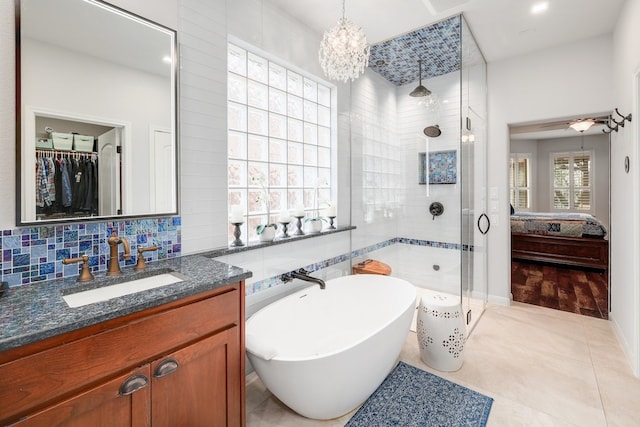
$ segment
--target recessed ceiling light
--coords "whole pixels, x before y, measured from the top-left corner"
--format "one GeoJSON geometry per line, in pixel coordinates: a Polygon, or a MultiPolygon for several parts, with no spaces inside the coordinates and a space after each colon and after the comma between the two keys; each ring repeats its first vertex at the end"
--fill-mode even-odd
{"type": "Polygon", "coordinates": [[[532,14],[539,14],[544,12],[548,10],[549,6],[549,2],[547,1],[542,1],[544,2],[540,2],[533,4],[530,10],[532,14]]]}
{"type": "Polygon", "coordinates": [[[172,58],[169,56],[165,56],[161,59],[166,63],[172,63],[172,58]]]}

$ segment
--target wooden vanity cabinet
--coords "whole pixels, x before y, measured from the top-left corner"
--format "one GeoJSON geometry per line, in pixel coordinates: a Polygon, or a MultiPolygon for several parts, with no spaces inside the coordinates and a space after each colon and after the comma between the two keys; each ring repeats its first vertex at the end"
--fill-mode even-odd
{"type": "Polygon", "coordinates": [[[144,385],[135,392],[125,396],[121,395],[120,388],[128,381],[149,377],[149,364],[117,377],[104,383],[36,413],[22,419],[11,426],[30,427],[42,427],[55,426],[59,427],[84,426],[150,426],[150,387],[144,385]]]}
{"type": "Polygon", "coordinates": [[[60,336],[38,343],[0,354],[0,425],[35,426],[244,426],[244,282],[236,284],[60,336]]]}
{"type": "Polygon", "coordinates": [[[234,327],[177,351],[151,364],[152,377],[151,394],[151,422],[154,427],[162,426],[171,427],[183,425],[188,426],[240,426],[242,422],[238,405],[243,398],[239,381],[229,381],[229,379],[236,379],[241,358],[245,356],[239,352],[238,328],[234,327]],[[171,365],[165,376],[162,371],[163,366],[171,365]],[[174,364],[179,366],[172,371],[174,364]]]}

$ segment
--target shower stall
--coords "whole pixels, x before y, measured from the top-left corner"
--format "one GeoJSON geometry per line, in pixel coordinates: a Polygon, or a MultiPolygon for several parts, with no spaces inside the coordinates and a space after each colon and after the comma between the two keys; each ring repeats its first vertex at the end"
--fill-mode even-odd
{"type": "Polygon", "coordinates": [[[366,259],[376,259],[390,265],[394,276],[406,279],[418,287],[459,296],[470,331],[483,311],[487,301],[487,234],[490,230],[490,207],[498,198],[486,186],[487,127],[486,63],[463,16],[458,15],[372,46],[369,67],[363,76],[352,83],[348,113],[339,113],[339,128],[349,129],[349,152],[351,175],[351,224],[357,227],[351,233],[352,265],[366,259]]]}

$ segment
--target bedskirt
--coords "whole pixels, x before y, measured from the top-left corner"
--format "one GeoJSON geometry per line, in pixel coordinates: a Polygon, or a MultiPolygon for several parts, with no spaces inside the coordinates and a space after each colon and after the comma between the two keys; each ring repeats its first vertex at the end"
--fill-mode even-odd
{"type": "Polygon", "coordinates": [[[569,266],[592,268],[607,271],[609,262],[608,240],[600,238],[556,236],[512,232],[511,243],[512,259],[554,263],[569,266]]]}

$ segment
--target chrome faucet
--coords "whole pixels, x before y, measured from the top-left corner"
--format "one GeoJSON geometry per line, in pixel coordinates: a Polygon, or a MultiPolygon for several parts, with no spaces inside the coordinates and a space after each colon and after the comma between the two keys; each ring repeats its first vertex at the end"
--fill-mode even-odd
{"type": "Polygon", "coordinates": [[[291,271],[290,273],[282,275],[281,280],[286,283],[294,279],[294,278],[309,282],[315,283],[319,285],[321,289],[325,289],[325,282],[321,279],[316,278],[309,276],[309,272],[303,268],[298,269],[300,270],[295,271],[291,271]]]}
{"type": "Polygon", "coordinates": [[[126,238],[117,236],[116,232],[114,230],[111,236],[107,242],[110,247],[110,261],[107,273],[106,272],[107,276],[116,276],[122,273],[119,263],[119,254],[118,248],[119,244],[123,244],[124,248],[124,259],[129,259],[131,258],[129,241],[126,238]]]}

